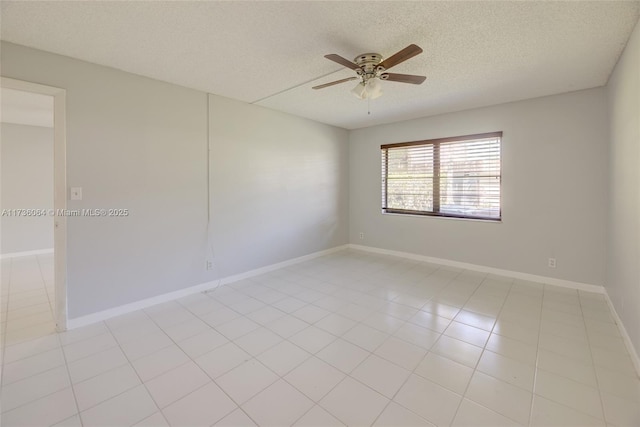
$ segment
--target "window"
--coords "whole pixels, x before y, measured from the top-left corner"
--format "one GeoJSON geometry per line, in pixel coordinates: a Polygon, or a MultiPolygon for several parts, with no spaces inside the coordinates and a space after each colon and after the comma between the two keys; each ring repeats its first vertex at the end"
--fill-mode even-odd
{"type": "Polygon", "coordinates": [[[491,220],[501,220],[500,192],[501,186],[501,142],[502,132],[490,133],[412,142],[382,145],[382,209],[384,213],[410,214],[491,220]]]}

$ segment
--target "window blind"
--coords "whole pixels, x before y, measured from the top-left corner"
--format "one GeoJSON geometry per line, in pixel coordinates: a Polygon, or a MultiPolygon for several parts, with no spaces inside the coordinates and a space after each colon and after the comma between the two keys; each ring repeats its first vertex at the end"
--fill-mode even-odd
{"type": "Polygon", "coordinates": [[[501,146],[502,132],[489,133],[422,141],[382,145],[382,212],[442,216],[494,220],[501,220],[501,146]]]}

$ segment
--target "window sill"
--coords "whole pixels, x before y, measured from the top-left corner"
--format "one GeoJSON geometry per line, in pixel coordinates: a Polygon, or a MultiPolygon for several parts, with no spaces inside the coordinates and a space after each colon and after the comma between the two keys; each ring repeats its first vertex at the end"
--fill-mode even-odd
{"type": "Polygon", "coordinates": [[[383,210],[381,210],[382,215],[397,216],[417,217],[422,218],[428,218],[449,220],[464,221],[468,221],[485,223],[489,223],[502,224],[502,218],[498,219],[467,218],[456,217],[450,216],[430,215],[422,214],[402,213],[396,212],[386,212],[383,210]]]}

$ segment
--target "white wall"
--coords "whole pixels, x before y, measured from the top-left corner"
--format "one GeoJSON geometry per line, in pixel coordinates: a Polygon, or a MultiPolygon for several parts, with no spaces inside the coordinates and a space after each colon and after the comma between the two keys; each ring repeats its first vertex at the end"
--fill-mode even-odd
{"type": "Polygon", "coordinates": [[[603,285],[605,276],[606,167],[607,148],[606,106],[604,88],[594,89],[442,115],[352,131],[350,138],[350,242],[376,247],[596,285],[603,285]],[[502,223],[381,214],[381,144],[481,133],[503,130],[502,151],[502,223]],[[548,257],[557,258],[557,269],[547,268],[548,257]],[[364,241],[359,239],[359,232],[365,233],[364,241]]]}
{"type": "Polygon", "coordinates": [[[633,32],[623,53],[610,78],[607,87],[610,128],[609,197],[610,214],[608,220],[608,236],[607,291],[637,351],[640,355],[640,114],[640,23],[633,32]]]}
{"type": "MultiPolygon", "coordinates": [[[[217,270],[207,271],[205,261],[207,254],[207,94],[143,77],[45,52],[2,42],[2,76],[63,88],[67,90],[67,185],[83,187],[84,201],[68,201],[68,208],[128,208],[132,214],[125,218],[68,218],[68,299],[69,317],[74,318],[213,280],[221,275],[263,265],[272,261],[300,256],[347,241],[347,210],[341,206],[330,221],[341,224],[332,236],[321,243],[307,241],[326,231],[328,227],[315,221],[297,220],[289,234],[274,234],[278,244],[265,238],[273,224],[256,215],[250,224],[238,221],[250,207],[240,204],[216,205],[215,230],[212,240],[216,247],[217,270]]],[[[280,143],[260,138],[258,132],[267,130],[259,124],[254,134],[243,141],[245,152],[255,143],[257,151],[269,145],[271,158],[280,158],[283,150],[297,149],[302,158],[306,150],[319,163],[336,164],[336,142],[346,142],[346,135],[330,127],[305,121],[280,119],[278,132],[289,136],[280,143]]],[[[265,186],[262,176],[244,183],[237,189],[248,194],[292,185],[306,172],[298,171],[299,175],[284,174],[271,178],[273,187],[265,186]]],[[[235,109],[239,117],[225,115],[227,119],[243,128],[253,125],[244,119],[253,107],[235,109]]],[[[346,180],[332,188],[337,192],[325,197],[345,201],[347,185],[346,180]]],[[[227,191],[234,182],[216,183],[211,199],[225,201],[227,194],[217,195],[217,190],[227,191]]],[[[316,187],[305,177],[306,191],[310,194],[328,192],[320,179],[316,187]]],[[[291,205],[287,218],[309,215],[309,208],[291,205]]],[[[276,212],[280,207],[275,199],[271,205],[265,202],[257,212],[276,212]]],[[[224,123],[216,122],[211,134],[212,141],[219,141],[215,133],[225,131],[224,123]]],[[[225,161],[213,153],[214,167],[227,167],[225,161]]],[[[229,147],[229,160],[236,162],[240,153],[229,147]]],[[[228,179],[226,175],[214,172],[213,179],[228,179]]],[[[245,170],[250,176],[255,170],[245,170]]]]}
{"type": "MultiPolygon", "coordinates": [[[[0,185],[0,209],[53,209],[53,128],[2,123],[0,135],[0,185]]],[[[53,216],[2,216],[1,225],[0,253],[5,254],[53,248],[53,216]]]]}
{"type": "Polygon", "coordinates": [[[607,169],[606,90],[600,88],[374,127],[350,132],[265,109],[210,95],[210,113],[207,117],[207,94],[93,64],[2,42],[2,76],[60,87],[67,89],[67,149],[68,185],[84,187],[84,201],[69,201],[69,208],[129,208],[132,214],[126,218],[69,218],[68,248],[69,314],[73,318],[346,243],[362,244],[597,285],[605,284],[607,169]],[[494,131],[503,130],[503,222],[497,223],[380,214],[380,144],[494,131]],[[212,233],[215,269],[206,272],[207,243],[207,127],[210,120],[212,233]],[[557,257],[558,269],[547,268],[547,257],[557,257]],[[361,242],[358,232],[366,233],[361,242]]]}
{"type": "Polygon", "coordinates": [[[215,266],[226,276],[348,243],[348,131],[265,108],[210,95],[212,209],[215,261],[215,266]]]}

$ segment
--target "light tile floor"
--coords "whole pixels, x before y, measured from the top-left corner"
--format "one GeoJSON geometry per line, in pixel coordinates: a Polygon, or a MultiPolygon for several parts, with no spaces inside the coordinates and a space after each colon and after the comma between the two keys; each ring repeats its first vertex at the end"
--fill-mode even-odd
{"type": "Polygon", "coordinates": [[[425,426],[640,426],[640,384],[627,350],[602,295],[521,281],[398,258],[346,250],[283,269],[65,333],[52,334],[51,298],[52,257],[28,257],[2,261],[2,425],[138,426],[330,426],[334,425],[425,426]]]}
{"type": "Polygon", "coordinates": [[[53,316],[54,296],[54,273],[53,254],[11,258],[0,260],[0,318],[1,322],[0,333],[2,344],[11,345],[28,340],[50,334],[55,330],[55,324],[53,316]]]}

